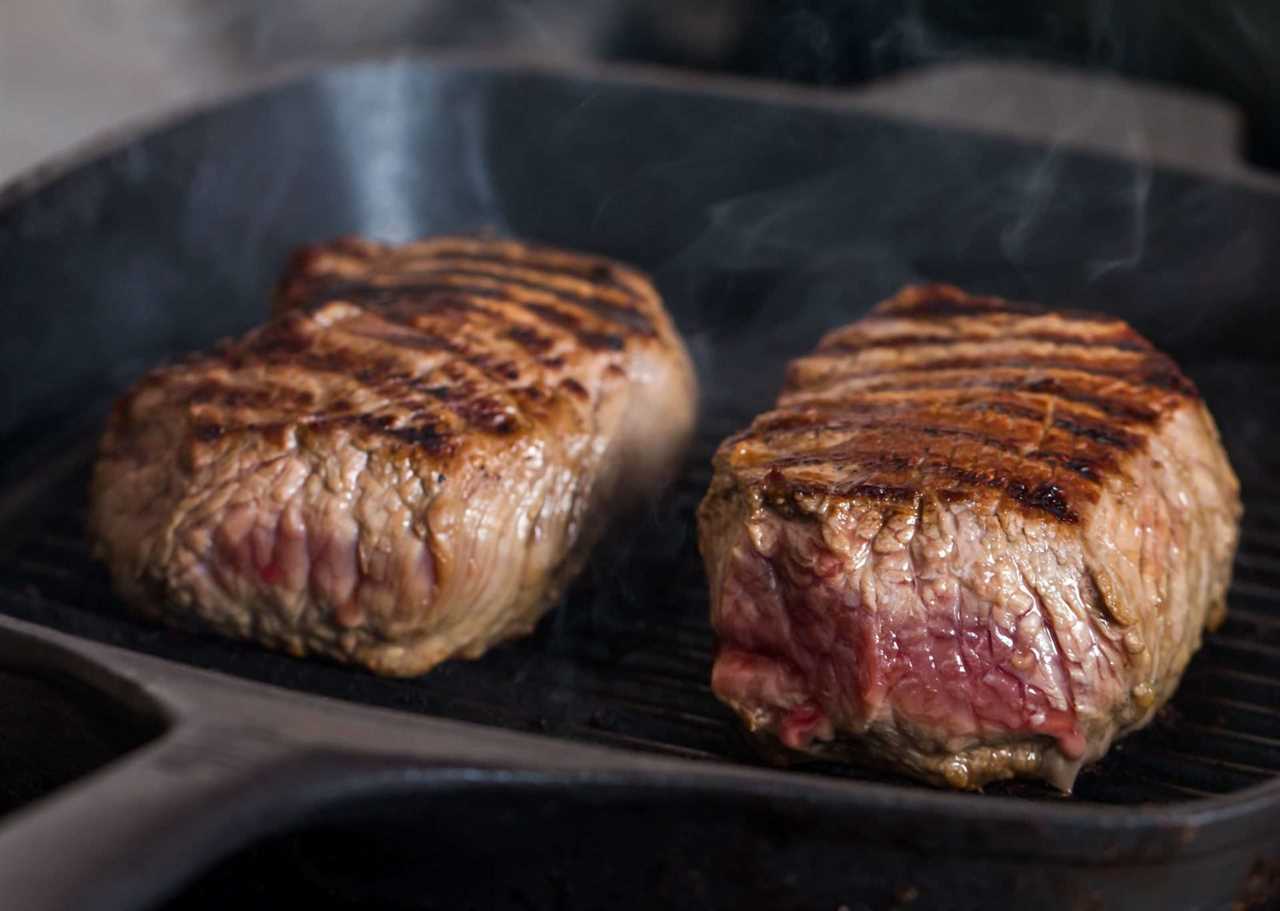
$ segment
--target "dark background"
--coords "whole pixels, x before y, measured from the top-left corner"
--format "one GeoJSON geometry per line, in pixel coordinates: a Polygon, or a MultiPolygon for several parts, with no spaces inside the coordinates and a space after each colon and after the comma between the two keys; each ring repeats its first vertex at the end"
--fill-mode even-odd
{"type": "Polygon", "coordinates": [[[0,179],[100,130],[231,89],[266,68],[402,49],[462,48],[547,57],[565,62],[589,58],[637,61],[832,86],[854,86],[933,64],[980,60],[1035,61],[1112,72],[1218,96],[1237,105],[1247,119],[1242,151],[1252,163],[1280,171],[1280,4],[1274,0],[4,0],[0,10],[0,179]]]}
{"type": "Polygon", "coordinates": [[[208,18],[210,9],[234,10],[210,29],[222,54],[239,65],[257,67],[283,60],[380,49],[392,45],[493,47],[647,62],[832,86],[855,85],[930,64],[971,60],[1037,61],[1104,70],[1214,94],[1238,104],[1248,118],[1244,152],[1253,163],[1280,170],[1280,4],[1274,0],[866,0],[431,0],[258,2],[249,0],[220,4],[202,0],[184,0],[187,16],[208,18]]]}
{"type": "Polygon", "coordinates": [[[1272,0],[1233,0],[1226,2],[1183,0],[968,0],[909,0],[895,3],[888,0],[756,0],[736,5],[731,39],[715,47],[699,46],[672,30],[670,19],[638,3],[614,33],[608,51],[610,55],[828,85],[856,84],[924,65],[972,59],[1033,60],[1101,69],[1213,93],[1237,103],[1246,114],[1245,155],[1256,164],[1280,169],[1280,4],[1272,0]]]}

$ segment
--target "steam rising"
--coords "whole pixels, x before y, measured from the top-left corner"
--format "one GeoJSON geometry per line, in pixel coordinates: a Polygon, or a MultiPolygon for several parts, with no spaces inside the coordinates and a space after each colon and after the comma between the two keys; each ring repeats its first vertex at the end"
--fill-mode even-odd
{"type": "Polygon", "coordinates": [[[1082,272],[1091,283],[1115,272],[1133,271],[1142,264],[1147,237],[1147,206],[1152,184],[1153,171],[1143,107],[1132,97],[1116,90],[1111,83],[1093,82],[1082,106],[1059,107],[1061,122],[1054,130],[1042,158],[1018,182],[1018,197],[1022,204],[1001,233],[1000,246],[1010,263],[1019,268],[1025,263],[1032,239],[1061,193],[1074,192],[1062,179],[1064,157],[1098,142],[1099,136],[1120,126],[1120,132],[1107,140],[1112,150],[1132,162],[1132,176],[1128,186],[1119,188],[1110,212],[1112,223],[1106,233],[1114,239],[1114,250],[1102,249],[1081,264],[1082,272]]]}

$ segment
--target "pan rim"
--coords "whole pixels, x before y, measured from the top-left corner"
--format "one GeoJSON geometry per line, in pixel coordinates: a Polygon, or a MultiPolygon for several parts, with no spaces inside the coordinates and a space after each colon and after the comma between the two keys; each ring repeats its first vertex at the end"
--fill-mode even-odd
{"type": "MultiPolygon", "coordinates": [[[[361,71],[398,67],[422,68],[452,73],[485,73],[509,76],[538,75],[763,104],[772,104],[874,118],[964,136],[979,136],[1016,148],[1043,149],[1043,142],[1012,136],[975,125],[936,124],[919,115],[863,107],[856,92],[835,88],[791,83],[768,78],[685,70],[638,62],[555,57],[470,49],[429,50],[393,48],[379,52],[339,55],[323,60],[277,65],[234,84],[198,93],[164,110],[123,119],[119,124],[88,134],[0,182],[0,212],[84,166],[125,149],[141,139],[172,130],[224,109],[274,92],[361,71]]],[[[1280,181],[1265,180],[1265,173],[1241,161],[1242,170],[1234,174],[1212,174],[1160,163],[1149,166],[1160,173],[1280,196],[1280,181]],[[1255,181],[1249,178],[1252,171],[1264,176],[1255,181]]],[[[1136,158],[1054,140],[1074,157],[1104,161],[1136,163],[1136,158]]]]}

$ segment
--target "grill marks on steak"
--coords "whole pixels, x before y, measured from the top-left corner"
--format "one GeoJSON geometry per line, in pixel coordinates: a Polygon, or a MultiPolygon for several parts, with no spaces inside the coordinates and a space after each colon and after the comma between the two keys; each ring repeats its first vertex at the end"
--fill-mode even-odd
{"type": "MultiPolygon", "coordinates": [[[[857,458],[862,468],[895,478],[883,485],[915,495],[923,489],[961,492],[979,486],[996,488],[1017,502],[1067,522],[1079,519],[1071,503],[1092,504],[1125,453],[1138,449],[1162,412],[1196,391],[1172,361],[1119,321],[1006,309],[999,299],[970,297],[950,287],[910,289],[865,320],[830,334],[813,355],[793,361],[777,410],[761,417],[741,437],[783,451],[802,438],[822,435],[822,447],[803,446],[772,459],[779,469],[857,458]]],[[[802,481],[812,493],[822,489],[816,477],[802,481]]],[[[834,492],[847,482],[832,481],[834,492]]]]}
{"type": "Polygon", "coordinates": [[[777,406],[719,447],[712,486],[699,511],[700,540],[711,584],[714,624],[720,639],[712,688],[754,728],[797,750],[832,755],[858,754],[934,781],[967,788],[1014,775],[1039,776],[1068,789],[1080,765],[1101,755],[1115,737],[1144,724],[1171,693],[1209,618],[1222,611],[1240,511],[1237,485],[1206,409],[1172,361],[1118,320],[970,296],[948,286],[909,287],[863,320],[828,334],[814,353],[793,363],[777,406]]]}
{"type": "Polygon", "coordinates": [[[175,366],[153,371],[119,402],[107,427],[95,476],[92,521],[99,546],[124,597],[144,612],[245,637],[298,653],[320,653],[392,674],[416,674],[453,655],[477,656],[495,641],[528,631],[578,567],[612,499],[653,491],[672,469],[691,430],[696,391],[688,357],[650,283],[634,271],[604,260],[507,241],[443,238],[398,247],[347,238],[296,253],[276,295],[275,317],[262,327],[175,366]]]}

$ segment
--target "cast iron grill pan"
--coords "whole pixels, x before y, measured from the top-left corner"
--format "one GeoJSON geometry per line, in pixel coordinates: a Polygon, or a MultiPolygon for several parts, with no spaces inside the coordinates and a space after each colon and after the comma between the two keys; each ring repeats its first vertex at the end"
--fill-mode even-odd
{"type": "MultiPolygon", "coordinates": [[[[63,457],[23,481],[28,505],[6,523],[2,535],[16,544],[2,561],[7,611],[88,637],[267,682],[370,704],[693,758],[761,762],[734,716],[715,700],[708,687],[712,645],[705,581],[693,541],[693,512],[709,481],[709,454],[729,425],[711,416],[674,491],[640,517],[641,535],[613,535],[597,554],[595,566],[532,637],[500,648],[478,661],[456,661],[414,680],[381,679],[322,661],[303,662],[218,638],[165,630],[127,615],[112,594],[105,569],[91,560],[84,530],[88,471],[93,455],[92,419],[68,442],[63,457]]],[[[1112,803],[1175,801],[1231,792],[1270,779],[1280,769],[1280,498],[1251,497],[1227,620],[1193,662],[1174,701],[1150,728],[1121,742],[1102,764],[1080,776],[1075,799],[1112,803]]],[[[833,775],[885,778],[868,769],[807,762],[801,768],[833,775]]],[[[987,790],[1053,799],[1055,792],[1037,785],[995,785],[987,790]]],[[[1217,410],[1228,427],[1239,404],[1225,397],[1217,410]]]]}
{"type": "MultiPolygon", "coordinates": [[[[933,279],[1056,305],[1103,308],[1122,316],[1179,359],[1203,388],[1244,484],[1247,517],[1227,621],[1194,661],[1170,709],[1080,778],[1074,800],[1112,804],[1190,802],[1255,786],[1280,773],[1280,465],[1270,303],[1280,270],[1280,198],[1122,162],[886,120],[830,105],[554,74],[396,62],[339,69],[184,120],[47,179],[11,189],[0,208],[0,295],[8,321],[0,342],[0,611],[74,634],[277,685],[379,706],[690,758],[760,764],[759,755],[708,688],[712,640],[691,517],[710,477],[710,451],[776,394],[785,362],[910,279],[933,279]],[[705,392],[699,434],[679,483],[607,539],[563,604],[528,639],[412,680],[388,680],[328,663],[300,661],[220,638],[180,633],[132,619],[111,593],[104,569],[90,560],[84,529],[88,475],[98,428],[112,397],[145,367],[260,321],[268,289],[290,248],[351,231],[392,240],[481,228],[617,256],[653,272],[694,353],[705,392]]],[[[864,769],[818,764],[806,772],[893,781],[864,769]]],[[[1017,784],[988,790],[1058,800],[1044,787],[1017,784]]]]}

